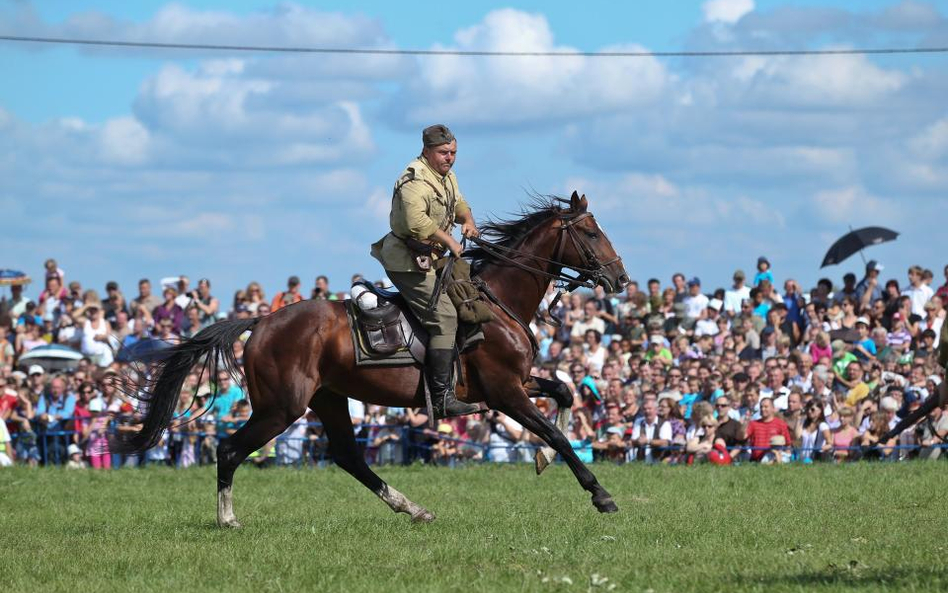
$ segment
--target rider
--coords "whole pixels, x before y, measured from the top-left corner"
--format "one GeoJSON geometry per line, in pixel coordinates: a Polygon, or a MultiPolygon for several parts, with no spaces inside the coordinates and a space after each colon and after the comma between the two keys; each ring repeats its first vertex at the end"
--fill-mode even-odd
{"type": "Polygon", "coordinates": [[[382,263],[386,273],[430,335],[425,364],[425,373],[431,393],[433,411],[438,418],[474,413],[481,409],[477,405],[460,402],[455,396],[451,374],[458,322],[456,309],[446,294],[441,293],[433,310],[427,309],[437,280],[434,262],[446,248],[455,256],[460,256],[461,246],[452,235],[453,224],[460,223],[463,236],[477,236],[478,232],[471,209],[460,192],[456,178],[451,169],[456,159],[457,143],[451,131],[444,125],[434,125],[422,130],[423,147],[421,155],[411,162],[397,180],[393,192],[390,220],[391,231],[372,246],[372,255],[382,263]],[[434,253],[425,254],[425,246],[434,253]]]}

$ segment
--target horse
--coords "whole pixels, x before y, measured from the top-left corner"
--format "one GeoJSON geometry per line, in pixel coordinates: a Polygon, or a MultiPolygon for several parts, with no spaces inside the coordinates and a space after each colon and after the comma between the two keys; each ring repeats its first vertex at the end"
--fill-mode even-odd
{"type": "MultiPolygon", "coordinates": [[[[347,397],[382,406],[425,407],[421,365],[357,367],[347,314],[341,301],[309,300],[285,307],[265,317],[217,322],[160,354],[160,359],[139,361],[147,368],[132,387],[143,411],[140,430],[117,435],[114,445],[121,452],[140,452],[155,445],[170,422],[184,381],[194,366],[220,360],[231,373],[236,368],[232,345],[245,331],[252,331],[244,350],[244,373],[252,409],[250,419],[231,436],[220,441],[217,450],[218,526],[240,527],[233,508],[233,477],[238,466],[251,454],[279,435],[310,408],[321,422],[333,462],[371,490],[395,512],[408,514],[413,522],[431,522],[436,516],[387,484],[372,471],[358,449],[348,408],[347,397]]],[[[578,458],[562,430],[574,396],[563,383],[530,377],[536,342],[526,323],[536,312],[552,280],[587,286],[601,285],[609,292],[618,292],[630,281],[620,258],[590,211],[586,197],[573,192],[571,199],[535,196],[533,205],[511,220],[491,220],[483,225],[477,247],[465,253],[471,258],[473,276],[483,285],[496,319],[483,327],[485,340],[461,355],[462,384],[457,385],[457,398],[505,413],[548,444],[547,464],[558,452],[600,513],[616,512],[618,508],[610,494],[578,458]],[[556,426],[529,399],[540,396],[552,397],[559,407],[556,426]]],[[[545,466],[538,453],[537,472],[545,466]]]]}

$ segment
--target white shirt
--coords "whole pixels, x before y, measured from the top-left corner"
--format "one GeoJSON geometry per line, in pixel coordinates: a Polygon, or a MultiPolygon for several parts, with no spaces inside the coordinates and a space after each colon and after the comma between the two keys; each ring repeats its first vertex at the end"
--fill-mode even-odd
{"type": "Polygon", "coordinates": [[[736,314],[739,314],[741,310],[741,304],[743,300],[750,299],[750,287],[744,285],[739,289],[732,289],[725,292],[723,308],[725,312],[736,314]]]}
{"type": "Polygon", "coordinates": [[[697,321],[695,328],[695,336],[711,335],[713,336],[718,334],[720,330],[718,328],[716,319],[713,320],[705,318],[697,321]]]}
{"type": "Polygon", "coordinates": [[[708,297],[700,293],[694,297],[690,295],[683,300],[686,307],[686,316],[690,318],[696,319],[700,317],[703,311],[707,308],[709,301],[708,297]]]}
{"type": "MultiPolygon", "coordinates": [[[[659,425],[660,420],[657,416],[653,424],[647,424],[646,418],[642,417],[635,422],[632,434],[632,442],[636,444],[643,430],[646,437],[650,442],[656,438],[663,440],[671,441],[673,435],[672,432],[671,423],[664,422],[659,429],[659,425]],[[656,428],[658,428],[658,436],[655,437],[656,428]]],[[[652,447],[649,445],[644,448],[644,456],[646,462],[653,462],[653,458],[652,447]]],[[[637,458],[637,447],[629,450],[628,456],[629,460],[633,460],[637,458]]]]}
{"type": "Polygon", "coordinates": [[[927,315],[924,309],[924,305],[933,298],[934,292],[928,285],[922,283],[917,287],[910,287],[903,290],[902,295],[911,297],[912,306],[912,313],[916,314],[925,319],[927,315]]]}

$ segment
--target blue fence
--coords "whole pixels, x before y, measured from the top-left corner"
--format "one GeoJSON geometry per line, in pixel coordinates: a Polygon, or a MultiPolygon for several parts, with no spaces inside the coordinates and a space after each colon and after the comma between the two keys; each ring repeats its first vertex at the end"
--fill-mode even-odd
{"type": "MultiPolygon", "coordinates": [[[[375,465],[400,465],[420,462],[451,466],[467,462],[532,462],[539,445],[507,442],[496,438],[481,442],[459,439],[427,429],[396,425],[367,424],[357,428],[356,440],[368,463],[375,465]]],[[[221,435],[213,432],[169,430],[160,445],[137,456],[108,455],[109,467],[138,466],[156,464],[183,467],[216,463],[216,445],[221,435]]],[[[324,466],[331,463],[327,439],[320,434],[321,424],[312,423],[305,425],[297,425],[248,458],[248,463],[293,466],[324,466]]],[[[844,450],[850,459],[874,459],[891,461],[939,453],[948,445],[939,443],[927,447],[917,444],[905,444],[882,447],[855,446],[824,451],[789,447],[756,449],[744,446],[729,449],[734,462],[748,460],[754,451],[762,451],[781,461],[800,461],[831,460],[844,450]]],[[[11,434],[17,460],[22,463],[33,462],[44,465],[63,465],[69,461],[69,445],[80,445],[81,457],[86,458],[87,449],[75,429],[43,429],[35,433],[20,431],[11,434]]],[[[595,451],[591,442],[574,442],[574,449],[583,461],[592,461],[594,457],[620,462],[635,460],[635,447],[595,451]]],[[[650,462],[687,463],[690,455],[680,446],[650,449],[650,462]]],[[[73,423],[65,419],[58,424],[68,428],[73,423]]],[[[121,429],[113,423],[109,428],[112,433],[121,429]]]]}

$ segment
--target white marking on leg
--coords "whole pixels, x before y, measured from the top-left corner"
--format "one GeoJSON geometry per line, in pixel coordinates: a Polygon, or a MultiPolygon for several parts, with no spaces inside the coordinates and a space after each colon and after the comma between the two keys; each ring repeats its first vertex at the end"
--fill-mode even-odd
{"type": "Polygon", "coordinates": [[[430,522],[434,520],[434,515],[428,510],[413,502],[395,489],[384,483],[381,488],[375,492],[394,512],[410,514],[412,522],[430,522]]]}
{"type": "Polygon", "coordinates": [[[221,527],[240,527],[241,525],[237,520],[233,510],[232,491],[232,485],[218,490],[218,525],[221,527]]]}
{"type": "MultiPolygon", "coordinates": [[[[535,458],[537,475],[540,475],[554,460],[556,456],[556,451],[551,447],[547,446],[538,450],[535,458]]],[[[571,408],[562,409],[557,402],[557,409],[555,421],[556,426],[559,431],[568,437],[568,429],[571,417],[571,408]]]]}

